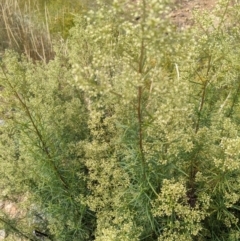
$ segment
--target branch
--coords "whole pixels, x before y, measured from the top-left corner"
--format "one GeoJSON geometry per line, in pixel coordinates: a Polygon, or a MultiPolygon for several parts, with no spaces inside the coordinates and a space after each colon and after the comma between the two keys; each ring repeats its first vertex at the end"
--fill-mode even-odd
{"type": "MultiPolygon", "coordinates": [[[[143,120],[142,113],[142,97],[143,87],[140,85],[138,88],[138,98],[137,113],[138,117],[139,133],[139,147],[141,155],[142,164],[143,172],[143,178],[146,179],[145,166],[145,159],[143,145],[143,135],[142,124],[143,120]]],[[[144,40],[144,24],[146,16],[146,4],[145,0],[142,0],[143,13],[141,25],[141,32],[142,34],[140,52],[140,57],[138,65],[138,72],[141,76],[143,74],[144,60],[145,51],[144,40]]]]}
{"type": "Polygon", "coordinates": [[[69,188],[66,182],[61,175],[58,170],[55,164],[53,163],[51,155],[49,152],[46,142],[44,140],[42,135],[34,121],[30,111],[28,107],[24,101],[22,99],[18,93],[14,88],[8,78],[7,74],[4,69],[2,65],[1,66],[2,70],[7,82],[14,94],[17,99],[23,107],[25,111],[25,112],[29,118],[35,131],[35,132],[39,139],[41,144],[42,144],[42,150],[44,151],[48,158],[48,160],[54,171],[56,175],[60,180],[64,187],[68,190],[69,188]]]}

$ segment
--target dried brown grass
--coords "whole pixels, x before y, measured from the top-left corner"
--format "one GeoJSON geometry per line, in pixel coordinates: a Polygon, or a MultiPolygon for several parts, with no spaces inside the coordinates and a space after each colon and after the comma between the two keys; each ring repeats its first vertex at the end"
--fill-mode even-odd
{"type": "Polygon", "coordinates": [[[18,0],[2,0],[0,4],[0,41],[1,43],[0,48],[2,52],[8,48],[13,49],[19,53],[23,53],[30,59],[37,61],[42,61],[47,62],[54,57],[54,50],[53,52],[51,37],[48,26],[48,15],[47,8],[45,8],[45,19],[38,18],[39,14],[39,10],[37,4],[31,5],[30,1],[21,6],[20,5],[18,0]]]}

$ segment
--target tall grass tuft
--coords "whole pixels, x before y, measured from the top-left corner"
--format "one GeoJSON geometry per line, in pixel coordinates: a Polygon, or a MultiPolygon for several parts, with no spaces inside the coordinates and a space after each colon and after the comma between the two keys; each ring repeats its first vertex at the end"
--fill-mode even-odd
{"type": "Polygon", "coordinates": [[[3,52],[6,48],[10,48],[20,53],[24,53],[28,59],[32,59],[35,61],[42,61],[47,62],[54,57],[54,53],[49,29],[48,24],[48,12],[46,7],[45,10],[45,19],[38,18],[40,9],[37,3],[26,2],[20,5],[20,2],[16,0],[3,0],[0,4],[0,51],[3,52]]]}

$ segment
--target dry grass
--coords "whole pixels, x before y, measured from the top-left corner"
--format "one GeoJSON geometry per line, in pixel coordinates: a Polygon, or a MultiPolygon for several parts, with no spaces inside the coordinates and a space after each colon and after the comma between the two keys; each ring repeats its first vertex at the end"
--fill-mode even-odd
{"type": "Polygon", "coordinates": [[[28,1],[25,5],[20,7],[19,1],[15,0],[3,0],[0,4],[0,41],[1,43],[0,48],[2,52],[7,48],[13,49],[20,53],[24,53],[29,59],[33,59],[35,61],[41,60],[42,61],[47,62],[54,57],[51,38],[48,26],[48,13],[45,7],[45,21],[37,18],[39,11],[36,5],[32,6],[28,1]]]}

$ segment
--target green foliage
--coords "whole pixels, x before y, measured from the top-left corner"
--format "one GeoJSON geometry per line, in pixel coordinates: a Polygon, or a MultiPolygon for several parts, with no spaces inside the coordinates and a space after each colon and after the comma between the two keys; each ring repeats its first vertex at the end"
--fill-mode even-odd
{"type": "MultiPolygon", "coordinates": [[[[228,0],[220,2],[213,13],[196,14],[196,25],[188,30],[179,31],[165,18],[170,10],[170,3],[143,0],[134,2],[114,1],[112,5],[102,5],[76,17],[66,44],[56,44],[54,59],[48,63],[33,63],[11,51],[6,52],[1,64],[0,81],[1,87],[1,117],[5,122],[1,127],[0,156],[2,165],[0,171],[2,192],[0,199],[13,200],[17,197],[25,197],[22,207],[22,216],[13,218],[17,220],[14,231],[26,238],[33,239],[31,232],[34,227],[50,234],[53,240],[92,240],[103,241],[141,240],[150,241],[195,240],[225,240],[230,241],[239,240],[240,180],[239,152],[240,148],[239,125],[240,120],[239,99],[240,84],[239,71],[239,30],[232,25],[238,16],[239,4],[230,9],[228,0]],[[36,220],[40,214],[42,221],[36,220]]],[[[0,220],[9,218],[2,210],[0,220]]]]}
{"type": "MultiPolygon", "coordinates": [[[[19,61],[16,55],[10,52],[5,55],[2,65],[2,77],[4,88],[2,92],[3,100],[10,103],[2,109],[4,119],[8,115],[12,115],[6,122],[2,136],[2,149],[9,154],[3,152],[3,159],[8,156],[9,161],[5,160],[6,164],[9,164],[13,171],[7,174],[11,177],[6,179],[5,186],[8,180],[12,186],[17,178],[19,185],[16,186],[24,193],[25,188],[36,197],[35,204],[41,205],[44,210],[43,213],[52,213],[50,218],[51,222],[48,228],[55,233],[57,229],[57,237],[66,241],[71,234],[71,240],[88,239],[87,230],[91,229],[91,224],[92,220],[88,222],[87,217],[91,213],[80,202],[75,200],[75,196],[79,193],[85,193],[86,189],[86,185],[81,174],[85,172],[84,167],[81,163],[81,155],[76,153],[79,148],[76,149],[76,143],[86,138],[87,133],[85,109],[79,96],[79,91],[75,90],[67,85],[64,80],[72,77],[60,61],[56,60],[48,65],[34,65],[23,60],[19,61]],[[13,138],[13,144],[3,140],[9,138],[13,138]],[[81,128],[74,126],[76,122],[81,128]],[[8,149],[7,146],[12,146],[13,149],[8,149]],[[68,217],[65,216],[67,211],[68,217]]],[[[4,195],[6,199],[11,193],[8,192],[4,195]]],[[[7,170],[4,164],[2,171],[3,173],[7,170]]],[[[17,191],[10,189],[15,193],[17,191]]]]}
{"type": "Polygon", "coordinates": [[[66,40],[69,35],[69,31],[74,25],[74,19],[76,14],[83,14],[83,12],[87,10],[88,6],[83,1],[75,0],[58,0],[56,1],[49,1],[45,2],[44,8],[43,7],[42,13],[44,13],[44,9],[47,8],[49,14],[48,18],[48,23],[50,32],[53,37],[57,35],[62,37],[62,38],[66,40]]]}

